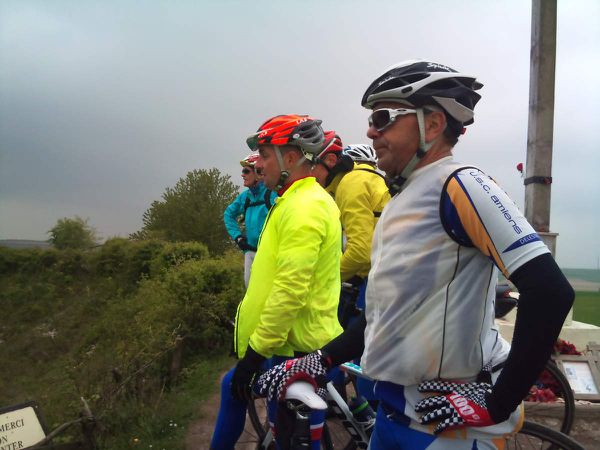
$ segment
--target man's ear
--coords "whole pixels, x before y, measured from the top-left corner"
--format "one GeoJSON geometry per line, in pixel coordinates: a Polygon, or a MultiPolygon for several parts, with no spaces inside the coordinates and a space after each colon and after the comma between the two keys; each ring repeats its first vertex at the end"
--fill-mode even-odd
{"type": "Polygon", "coordinates": [[[285,166],[289,169],[295,166],[300,158],[302,157],[302,153],[298,150],[294,149],[290,149],[286,151],[282,155],[285,166]]]}
{"type": "Polygon", "coordinates": [[[337,164],[338,160],[338,156],[332,153],[328,153],[325,157],[324,161],[328,168],[330,169],[334,167],[337,164]]]}
{"type": "Polygon", "coordinates": [[[426,130],[425,137],[426,142],[430,142],[434,140],[443,133],[447,125],[445,113],[438,111],[433,111],[425,116],[425,126],[426,130]]]}

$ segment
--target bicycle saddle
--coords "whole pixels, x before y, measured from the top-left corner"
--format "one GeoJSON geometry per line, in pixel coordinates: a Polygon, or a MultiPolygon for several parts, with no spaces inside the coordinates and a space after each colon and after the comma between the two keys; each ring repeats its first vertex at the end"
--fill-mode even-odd
{"type": "Polygon", "coordinates": [[[296,400],[303,403],[312,410],[323,410],[327,409],[327,405],[325,401],[315,393],[313,385],[305,381],[296,381],[289,386],[286,391],[285,398],[287,400],[296,400]]]}

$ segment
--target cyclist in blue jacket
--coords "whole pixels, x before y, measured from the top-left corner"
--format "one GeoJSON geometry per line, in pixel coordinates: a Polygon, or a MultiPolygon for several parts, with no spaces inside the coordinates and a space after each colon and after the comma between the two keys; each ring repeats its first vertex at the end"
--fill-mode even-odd
{"type": "Polygon", "coordinates": [[[244,280],[247,288],[250,275],[251,266],[255,256],[259,237],[268,211],[273,204],[277,196],[276,192],[267,189],[261,179],[261,175],[256,171],[254,166],[258,156],[258,152],[253,152],[241,161],[243,185],[248,188],[238,195],[235,200],[224,210],[224,222],[228,233],[245,255],[244,280]],[[238,221],[238,217],[243,215],[245,228],[243,232],[238,221]]]}

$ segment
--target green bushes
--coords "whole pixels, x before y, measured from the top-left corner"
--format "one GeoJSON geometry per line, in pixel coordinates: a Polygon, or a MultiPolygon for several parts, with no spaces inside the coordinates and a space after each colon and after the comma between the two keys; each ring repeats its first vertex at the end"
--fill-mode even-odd
{"type": "Polygon", "coordinates": [[[139,418],[127,416],[126,410],[133,412],[150,406],[154,412],[163,392],[173,385],[179,370],[215,355],[227,353],[231,335],[228,325],[243,294],[243,269],[240,253],[231,253],[219,258],[210,258],[205,246],[197,243],[166,243],[158,241],[129,241],[125,239],[111,239],[104,245],[94,250],[78,251],[0,249],[0,306],[4,313],[0,326],[0,358],[3,362],[3,372],[12,376],[0,377],[0,407],[33,399],[40,403],[50,425],[76,417],[79,395],[87,398],[96,414],[101,414],[102,434],[108,436],[129,429],[139,418]]]}

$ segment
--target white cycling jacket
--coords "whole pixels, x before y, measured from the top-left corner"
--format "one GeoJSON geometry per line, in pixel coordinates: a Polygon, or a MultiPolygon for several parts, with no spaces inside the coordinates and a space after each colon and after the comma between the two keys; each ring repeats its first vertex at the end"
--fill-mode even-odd
{"type": "Polygon", "coordinates": [[[464,168],[450,177],[456,170],[464,166],[447,157],[413,172],[403,191],[388,202],[375,229],[372,251],[372,263],[366,295],[367,327],[365,333],[365,349],[361,362],[366,373],[373,378],[407,386],[435,378],[469,380],[476,376],[485,364],[498,362],[502,348],[500,336],[494,325],[494,299],[498,268],[508,277],[522,264],[549,251],[516,206],[491,178],[475,168],[464,168]]]}

